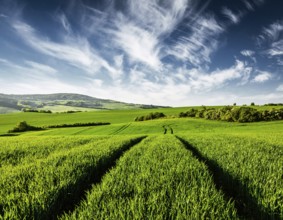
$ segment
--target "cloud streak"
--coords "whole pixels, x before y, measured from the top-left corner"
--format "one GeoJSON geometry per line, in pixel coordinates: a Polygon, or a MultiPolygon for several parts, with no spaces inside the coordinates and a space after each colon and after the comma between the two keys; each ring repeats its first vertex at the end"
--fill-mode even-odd
{"type": "Polygon", "coordinates": [[[98,71],[103,68],[110,72],[115,72],[108,62],[101,57],[99,55],[84,37],[73,37],[67,38],[61,43],[52,42],[45,37],[43,37],[36,33],[36,30],[29,25],[21,21],[17,21],[12,24],[17,33],[23,38],[24,42],[30,46],[35,50],[41,53],[63,61],[64,61],[70,65],[81,69],[90,74],[94,74],[98,71]]]}
{"type": "Polygon", "coordinates": [[[261,34],[257,37],[258,44],[261,45],[265,43],[272,43],[277,41],[282,37],[281,34],[283,31],[283,20],[279,21],[277,21],[271,24],[267,27],[264,27],[261,34]]]}
{"type": "Polygon", "coordinates": [[[277,63],[277,65],[282,66],[283,60],[282,62],[283,50],[283,20],[282,20],[274,22],[267,27],[264,27],[261,33],[257,38],[257,43],[261,48],[263,50],[263,54],[267,56],[271,59],[275,58],[277,63]]]}
{"type": "Polygon", "coordinates": [[[231,10],[226,7],[225,6],[222,10],[223,15],[224,15],[229,19],[230,19],[232,23],[236,24],[240,22],[240,17],[241,19],[242,15],[240,12],[238,15],[231,10]]]}
{"type": "Polygon", "coordinates": [[[272,78],[272,74],[268,72],[261,71],[260,74],[256,75],[252,81],[253,82],[258,83],[262,83],[267,81],[271,79],[272,78]]]}
{"type": "Polygon", "coordinates": [[[219,24],[213,16],[208,15],[199,17],[194,24],[190,24],[189,28],[191,29],[191,33],[187,36],[181,36],[176,42],[173,47],[168,49],[168,55],[172,55],[174,57],[178,60],[185,62],[189,62],[191,65],[196,67],[205,64],[210,63],[210,57],[212,53],[216,51],[218,44],[217,38],[220,34],[224,32],[224,28],[219,24]]]}
{"type": "Polygon", "coordinates": [[[242,51],[241,52],[241,53],[243,56],[250,57],[254,55],[256,53],[254,51],[250,50],[244,50],[242,51]]]}
{"type": "Polygon", "coordinates": [[[216,70],[209,74],[204,73],[194,72],[190,73],[190,80],[189,84],[193,87],[192,88],[198,91],[210,91],[214,89],[222,87],[227,83],[230,81],[237,80],[241,80],[241,84],[245,84],[250,75],[252,68],[248,66],[243,62],[239,60],[236,60],[235,64],[229,68],[221,70],[216,70]]]}

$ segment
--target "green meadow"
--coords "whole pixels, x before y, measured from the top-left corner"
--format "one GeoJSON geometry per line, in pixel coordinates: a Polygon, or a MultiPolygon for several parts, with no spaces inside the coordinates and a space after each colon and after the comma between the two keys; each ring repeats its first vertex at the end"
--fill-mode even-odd
{"type": "MultiPolygon", "coordinates": [[[[179,119],[178,114],[193,107],[125,110],[107,110],[72,113],[39,113],[27,112],[4,114],[0,115],[0,195],[0,219],[283,219],[283,124],[283,120],[247,123],[229,122],[186,117],[179,119]],[[30,125],[40,127],[55,125],[97,122],[109,122],[111,125],[58,128],[15,133],[6,136],[8,131],[24,120],[30,125]],[[152,112],[163,112],[167,117],[159,119],[135,122],[136,117],[146,115],[152,112]]],[[[266,110],[274,107],[262,106],[257,109],[266,110]]]]}

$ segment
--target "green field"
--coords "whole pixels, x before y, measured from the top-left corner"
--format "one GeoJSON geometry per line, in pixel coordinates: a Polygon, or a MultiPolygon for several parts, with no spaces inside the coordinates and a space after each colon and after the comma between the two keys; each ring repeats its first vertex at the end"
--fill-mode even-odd
{"type": "Polygon", "coordinates": [[[0,219],[283,219],[283,121],[243,123],[216,121],[194,118],[178,118],[179,112],[188,111],[188,107],[176,108],[137,110],[120,110],[85,112],[68,114],[64,113],[51,114],[37,113],[16,113],[0,115],[0,134],[4,134],[22,120],[34,126],[42,126],[94,122],[108,122],[112,124],[103,126],[61,128],[19,133],[18,136],[0,137],[0,219]],[[161,119],[138,122],[134,121],[135,117],[145,115],[151,112],[162,112],[167,115],[167,119],[161,119]]]}

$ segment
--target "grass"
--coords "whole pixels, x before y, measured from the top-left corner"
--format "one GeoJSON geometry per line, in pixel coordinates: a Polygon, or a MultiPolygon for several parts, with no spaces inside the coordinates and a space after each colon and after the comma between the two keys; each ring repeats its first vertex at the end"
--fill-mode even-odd
{"type": "Polygon", "coordinates": [[[215,187],[212,179],[204,164],[200,162],[192,156],[191,152],[187,151],[181,143],[173,136],[159,136],[146,139],[141,143],[130,150],[118,161],[117,166],[105,175],[101,183],[93,188],[88,194],[86,200],[73,212],[69,215],[65,215],[62,219],[216,219],[236,219],[237,215],[232,203],[225,201],[221,192],[217,191],[215,187]]]}
{"type": "Polygon", "coordinates": [[[186,118],[182,119],[176,118],[178,119],[163,119],[139,122],[119,123],[115,123],[107,126],[87,127],[65,128],[55,129],[51,129],[43,131],[29,132],[20,135],[28,136],[65,135],[136,135],[163,134],[164,130],[163,126],[168,126],[173,129],[174,134],[196,135],[202,133],[215,135],[222,134],[226,134],[232,136],[236,136],[247,137],[265,140],[270,140],[272,142],[283,139],[280,138],[283,128],[283,122],[281,121],[268,122],[246,123],[245,124],[214,121],[210,121],[203,119],[186,118]]]}
{"type": "Polygon", "coordinates": [[[249,137],[222,135],[218,134],[218,136],[203,134],[192,136],[184,136],[190,145],[212,164],[217,172],[219,178],[220,178],[229,194],[237,202],[238,210],[242,210],[243,217],[261,219],[283,219],[283,205],[282,201],[283,195],[283,181],[282,177],[283,169],[283,150],[282,139],[278,141],[281,145],[277,145],[279,136],[271,144],[270,141],[258,140],[249,137]]]}
{"type": "MultiPolygon", "coordinates": [[[[180,112],[187,111],[190,107],[180,107],[178,108],[171,108],[151,109],[129,110],[121,110],[101,111],[83,112],[67,114],[68,113],[57,113],[51,114],[23,112],[19,113],[4,114],[0,114],[0,134],[5,133],[16,125],[19,121],[26,121],[29,125],[40,127],[57,124],[71,124],[78,123],[97,122],[104,121],[112,123],[110,124],[132,123],[137,116],[147,115],[152,112],[162,112],[170,118],[176,118],[180,112]]],[[[264,106],[258,108],[273,108],[274,106],[268,107],[264,106]]],[[[201,107],[193,107],[196,108],[203,108],[201,107]]],[[[275,106],[275,108],[279,107],[281,106],[275,106]]]]}
{"type": "MultiPolygon", "coordinates": [[[[23,112],[19,113],[8,114],[0,115],[0,134],[5,133],[10,129],[16,125],[20,121],[26,121],[31,125],[40,127],[45,126],[57,124],[68,124],[81,123],[106,121],[112,124],[127,123],[133,122],[136,116],[146,114],[151,112],[154,110],[123,110],[103,111],[83,112],[67,114],[67,113],[48,114],[32,113],[28,112],[24,113],[23,112]]],[[[170,108],[166,109],[155,110],[157,111],[164,111],[165,114],[169,115],[178,114],[180,109],[170,108]]]]}
{"type": "MultiPolygon", "coordinates": [[[[125,136],[123,137],[115,137],[105,140],[90,140],[78,138],[75,142],[64,143],[64,147],[57,148],[51,147],[57,144],[50,140],[47,148],[41,145],[37,146],[39,149],[33,154],[32,147],[29,142],[26,146],[22,146],[22,152],[17,149],[8,154],[9,148],[5,148],[3,162],[1,165],[0,188],[0,218],[7,219],[54,219],[64,211],[70,210],[75,205],[74,201],[78,201],[83,197],[84,191],[88,189],[92,184],[99,180],[101,175],[114,164],[115,160],[126,150],[136,143],[142,138],[125,136]]],[[[28,141],[27,137],[26,140],[22,139],[22,141],[28,141]]]]}
{"type": "Polygon", "coordinates": [[[48,105],[41,108],[37,108],[37,110],[51,110],[53,112],[57,113],[71,111],[83,111],[81,112],[88,111],[100,111],[100,109],[88,108],[78,107],[62,105],[56,105],[48,106],[48,105]]]}
{"type": "Polygon", "coordinates": [[[282,176],[283,140],[282,136],[283,121],[248,123],[232,123],[193,118],[175,118],[179,113],[188,109],[188,107],[147,110],[121,110],[55,114],[19,113],[0,115],[0,134],[4,134],[20,121],[26,121],[33,126],[42,126],[107,121],[112,125],[93,127],[77,127],[52,129],[23,133],[18,136],[0,137],[0,219],[56,219],[58,214],[64,219],[124,219],[274,219],[283,219],[283,183],[282,176]],[[169,118],[139,122],[134,121],[135,117],[145,115],[151,112],[163,112],[169,118]],[[140,143],[135,145],[143,136],[149,136],[140,143]]]}

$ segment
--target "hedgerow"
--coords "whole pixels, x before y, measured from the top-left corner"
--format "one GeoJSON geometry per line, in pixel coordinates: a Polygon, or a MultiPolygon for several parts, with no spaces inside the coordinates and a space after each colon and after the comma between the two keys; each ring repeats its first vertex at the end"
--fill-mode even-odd
{"type": "Polygon", "coordinates": [[[43,130],[43,128],[39,127],[32,126],[26,123],[28,122],[24,121],[21,121],[23,122],[20,122],[12,129],[7,132],[9,133],[18,132],[33,131],[39,130],[43,130]]]}
{"type": "Polygon", "coordinates": [[[181,112],[178,117],[192,117],[203,118],[211,120],[216,120],[232,122],[250,122],[267,121],[282,120],[283,118],[283,108],[279,109],[275,109],[260,111],[254,108],[248,107],[237,107],[228,106],[217,109],[213,108],[208,108],[204,107],[201,109],[196,109],[192,108],[186,112],[181,112]]]}
{"type": "Polygon", "coordinates": [[[141,121],[150,120],[162,118],[166,117],[166,115],[164,113],[160,112],[156,112],[154,113],[150,113],[147,115],[143,116],[139,116],[135,118],[135,121],[141,121]]]}

